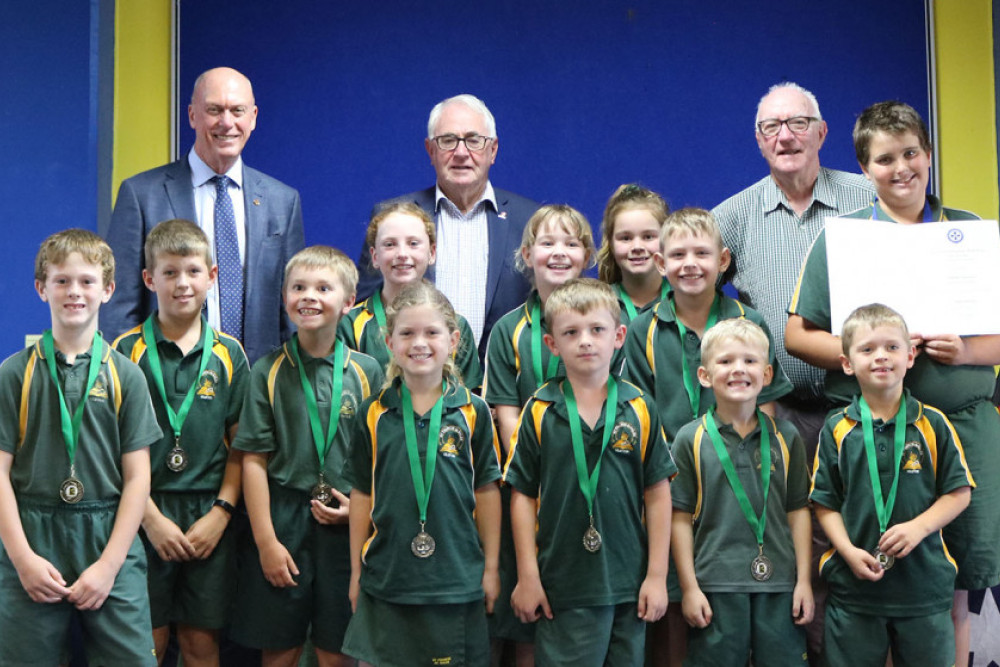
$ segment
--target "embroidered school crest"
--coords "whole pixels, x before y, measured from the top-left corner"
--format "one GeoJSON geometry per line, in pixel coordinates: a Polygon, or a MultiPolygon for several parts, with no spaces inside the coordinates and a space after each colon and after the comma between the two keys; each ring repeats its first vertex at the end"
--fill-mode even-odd
{"type": "Polygon", "coordinates": [[[104,370],[102,368],[99,372],[94,384],[88,394],[88,398],[92,399],[96,399],[100,401],[106,401],[109,397],[108,380],[104,370]]]}
{"type": "Polygon", "coordinates": [[[913,441],[905,443],[902,458],[902,470],[909,474],[919,474],[922,470],[922,462],[923,452],[919,442],[913,441]]]}
{"type": "MultiPolygon", "coordinates": [[[[759,447],[753,449],[752,457],[756,470],[761,470],[762,464],[761,459],[761,455],[759,447]]],[[[776,463],[779,459],[780,455],[776,448],[772,446],[771,449],[771,464],[770,468],[772,473],[776,471],[776,463]]]]}
{"type": "Polygon", "coordinates": [[[356,415],[359,403],[358,399],[350,390],[345,390],[342,395],[340,407],[340,415],[342,418],[353,419],[356,415]]]}
{"type": "Polygon", "coordinates": [[[622,421],[615,424],[612,433],[610,445],[613,451],[622,454],[627,454],[633,452],[638,443],[638,435],[634,426],[627,422],[622,421]]]}
{"type": "Polygon", "coordinates": [[[219,376],[213,369],[206,369],[199,379],[198,388],[195,393],[201,400],[213,400],[216,395],[216,387],[219,381],[219,376]]]}
{"type": "Polygon", "coordinates": [[[441,428],[439,439],[439,453],[444,456],[451,458],[459,456],[465,444],[465,434],[462,429],[454,425],[446,425],[441,428]]]}

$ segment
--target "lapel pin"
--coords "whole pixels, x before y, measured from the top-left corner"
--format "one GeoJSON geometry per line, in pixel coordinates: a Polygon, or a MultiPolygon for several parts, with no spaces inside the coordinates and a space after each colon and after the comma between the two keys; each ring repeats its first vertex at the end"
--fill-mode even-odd
{"type": "Polygon", "coordinates": [[[506,219],[507,217],[507,212],[505,211],[501,211],[498,215],[499,218],[502,219],[506,219]]]}
{"type": "Polygon", "coordinates": [[[254,206],[260,206],[261,202],[259,198],[255,198],[252,203],[253,203],[254,206]]]}

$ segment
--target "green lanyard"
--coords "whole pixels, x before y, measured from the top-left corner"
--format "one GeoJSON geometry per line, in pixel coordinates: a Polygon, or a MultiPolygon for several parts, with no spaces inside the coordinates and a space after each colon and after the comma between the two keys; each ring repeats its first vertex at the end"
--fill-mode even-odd
{"type": "Polygon", "coordinates": [[[893,479],[888,496],[883,503],[883,497],[877,462],[877,455],[875,451],[873,422],[870,409],[863,396],[859,400],[860,409],[862,420],[863,438],[879,527],[880,535],[885,532],[892,514],[898,488],[899,472],[904,446],[906,423],[905,395],[900,402],[900,406],[895,417],[894,440],[894,456],[893,479]]]}
{"type": "Polygon", "coordinates": [[[742,511],[754,534],[759,547],[763,547],[767,513],[767,505],[771,476],[771,460],[770,437],[763,414],[760,410],[756,411],[761,434],[760,438],[761,476],[763,495],[763,505],[759,519],[755,514],[743,485],[738,476],[716,424],[714,416],[715,409],[713,405],[704,417],[704,422],[716,453],[722,465],[725,475],[742,511]]]}
{"type": "Polygon", "coordinates": [[[558,368],[559,358],[555,355],[551,355],[544,376],[542,370],[542,331],[540,302],[537,298],[530,309],[531,321],[531,344],[532,362],[536,383],[536,388],[554,376],[558,368]]]}
{"type": "Polygon", "coordinates": [[[437,440],[440,436],[440,425],[442,417],[444,395],[447,387],[446,383],[442,382],[442,394],[432,408],[430,422],[427,435],[426,458],[426,466],[422,472],[417,443],[411,395],[405,383],[401,383],[402,406],[405,441],[415,493],[417,501],[421,526],[426,522],[428,502],[435,471],[437,451],[437,440]]]}
{"type": "Polygon", "coordinates": [[[614,427],[617,405],[618,385],[613,377],[609,377],[607,383],[607,398],[605,408],[605,417],[604,430],[600,453],[592,471],[588,476],[586,454],[584,448],[581,421],[572,386],[568,380],[563,383],[562,387],[565,397],[571,434],[572,447],[577,470],[579,486],[587,504],[589,517],[593,518],[593,503],[596,495],[603,454],[609,442],[614,427]]]}
{"type": "MultiPolygon", "coordinates": [[[[700,413],[701,386],[695,381],[695,374],[691,371],[685,349],[685,342],[687,330],[677,315],[674,301],[671,297],[668,302],[679,333],[682,369],[682,379],[684,387],[688,396],[693,418],[697,418],[700,413]]],[[[704,331],[706,332],[716,324],[720,307],[720,298],[716,293],[711,307],[704,331]]]]}
{"type": "Polygon", "coordinates": [[[305,397],[305,401],[315,447],[317,451],[321,476],[325,464],[325,460],[338,429],[339,421],[339,410],[343,388],[344,344],[340,339],[336,340],[335,345],[333,379],[332,391],[330,401],[330,414],[327,432],[324,440],[316,395],[305,371],[298,348],[298,336],[292,338],[289,344],[291,355],[298,369],[300,380],[305,397]]]}
{"type": "Polygon", "coordinates": [[[386,327],[386,317],[381,297],[381,290],[376,290],[371,299],[371,307],[380,330],[384,332],[386,327]]]}
{"type": "Polygon", "coordinates": [[[169,422],[175,437],[175,441],[179,441],[183,425],[194,399],[199,380],[206,369],[212,354],[213,333],[205,320],[201,321],[203,334],[202,339],[203,348],[198,373],[187,392],[178,411],[175,412],[169,401],[165,387],[163,373],[154,332],[153,321],[154,316],[152,315],[143,323],[142,334],[143,341],[146,345],[150,368],[155,384],[166,410],[169,422]]]}
{"type": "MultiPolygon", "coordinates": [[[[616,285],[620,299],[624,305],[630,322],[636,318],[638,314],[637,309],[632,299],[624,290],[620,282],[616,285]]],[[[666,299],[669,289],[669,283],[665,280],[661,280],[660,301],[666,299]]]]}
{"type": "Polygon", "coordinates": [[[86,387],[71,417],[56,369],[54,343],[51,328],[42,333],[42,346],[49,372],[58,392],[60,409],[61,426],[71,469],[74,464],[84,409],[90,392],[95,384],[101,364],[102,340],[99,334],[95,332],[92,344],[86,387]]]}

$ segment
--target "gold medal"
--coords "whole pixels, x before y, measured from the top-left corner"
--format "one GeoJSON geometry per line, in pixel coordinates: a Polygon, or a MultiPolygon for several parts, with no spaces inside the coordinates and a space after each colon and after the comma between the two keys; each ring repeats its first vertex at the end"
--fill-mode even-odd
{"type": "Polygon", "coordinates": [[[63,502],[70,504],[74,504],[78,502],[82,499],[84,492],[84,487],[81,481],[75,477],[74,473],[72,470],[70,476],[61,483],[59,494],[63,502]]]}
{"type": "Polygon", "coordinates": [[[590,524],[586,531],[584,532],[582,541],[585,549],[591,553],[596,553],[601,549],[603,541],[600,534],[593,525],[593,518],[591,515],[590,524]]]}
{"type": "Polygon", "coordinates": [[[895,557],[887,553],[877,547],[870,552],[874,556],[882,570],[887,570],[893,568],[895,557]]]}
{"type": "Polygon", "coordinates": [[[435,552],[436,544],[432,536],[424,531],[424,524],[421,522],[421,531],[415,536],[411,542],[411,550],[414,555],[419,558],[428,558],[435,552]]]}
{"type": "Polygon", "coordinates": [[[763,555],[763,547],[759,544],[759,554],[751,561],[750,568],[751,574],[754,579],[761,582],[767,581],[772,577],[773,571],[773,566],[769,558],[763,555]]]}
{"type": "Polygon", "coordinates": [[[175,447],[168,452],[166,459],[166,467],[174,473],[183,471],[188,466],[188,458],[185,451],[179,445],[179,437],[175,442],[175,447]]]}

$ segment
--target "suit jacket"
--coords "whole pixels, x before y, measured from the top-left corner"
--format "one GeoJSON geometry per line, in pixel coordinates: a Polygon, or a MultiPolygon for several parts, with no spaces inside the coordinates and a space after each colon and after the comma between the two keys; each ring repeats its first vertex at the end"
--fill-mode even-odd
{"type": "MultiPolygon", "coordinates": [[[[299,192],[278,181],[244,165],[243,191],[245,203],[246,244],[244,314],[244,346],[251,364],[291,336],[292,328],[283,308],[280,290],[285,262],[305,245],[299,192]]],[[[196,216],[190,166],[186,155],[178,161],[141,173],[122,182],[106,238],[113,251],[116,261],[116,291],[100,315],[101,329],[110,339],[139,324],[155,309],[155,295],[144,286],[141,273],[145,265],[143,247],[148,232],[160,221],[177,218],[196,221],[196,216]]]]}
{"type": "MultiPolygon", "coordinates": [[[[531,288],[530,282],[514,267],[514,256],[519,247],[526,222],[539,207],[538,203],[508,191],[494,188],[498,211],[487,205],[489,255],[484,329],[479,346],[480,361],[484,358],[491,329],[503,315],[524,303],[531,288]]],[[[369,249],[364,244],[358,265],[361,270],[358,288],[357,303],[371,295],[382,283],[381,274],[371,267],[369,249]]],[[[428,212],[433,218],[435,214],[435,186],[381,202],[375,206],[375,210],[387,205],[404,201],[412,201],[428,212]]],[[[425,277],[434,282],[434,266],[430,266],[425,277]]],[[[438,263],[448,260],[439,256],[438,263]]]]}

